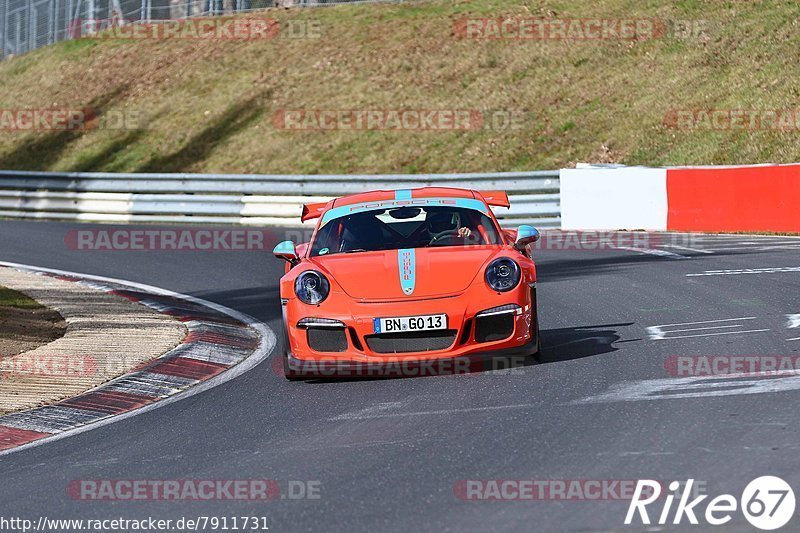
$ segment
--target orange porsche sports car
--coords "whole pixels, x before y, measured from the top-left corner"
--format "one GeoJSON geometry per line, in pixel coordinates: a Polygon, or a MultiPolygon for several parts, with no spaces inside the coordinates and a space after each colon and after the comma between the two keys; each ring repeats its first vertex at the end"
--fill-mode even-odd
{"type": "Polygon", "coordinates": [[[310,242],[298,245],[288,240],[277,245],[273,254],[287,261],[286,272],[279,285],[287,343],[283,371],[288,379],[360,374],[352,369],[370,369],[384,365],[439,362],[473,356],[515,355],[537,356],[540,348],[536,299],[536,270],[527,247],[539,238],[538,230],[525,224],[514,230],[502,230],[489,206],[510,206],[506,192],[482,192],[452,188],[429,187],[409,190],[377,191],[341,197],[324,204],[308,204],[303,207],[302,221],[319,218],[310,242]]]}

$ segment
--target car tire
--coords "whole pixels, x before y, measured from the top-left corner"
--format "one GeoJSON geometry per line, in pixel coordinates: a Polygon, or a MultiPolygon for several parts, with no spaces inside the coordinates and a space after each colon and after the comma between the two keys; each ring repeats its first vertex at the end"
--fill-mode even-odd
{"type": "Polygon", "coordinates": [[[289,362],[289,355],[287,352],[283,357],[283,362],[284,376],[286,380],[293,381],[300,381],[305,379],[302,375],[291,369],[289,362]]]}
{"type": "Polygon", "coordinates": [[[541,362],[541,341],[539,325],[538,312],[532,326],[532,334],[536,340],[536,346],[535,350],[529,356],[533,361],[537,362],[541,362]]]}
{"type": "Polygon", "coordinates": [[[289,356],[290,342],[287,328],[285,324],[283,324],[282,331],[286,348],[286,350],[283,355],[283,370],[285,379],[292,381],[300,381],[304,379],[302,375],[291,368],[289,362],[289,356]]]}

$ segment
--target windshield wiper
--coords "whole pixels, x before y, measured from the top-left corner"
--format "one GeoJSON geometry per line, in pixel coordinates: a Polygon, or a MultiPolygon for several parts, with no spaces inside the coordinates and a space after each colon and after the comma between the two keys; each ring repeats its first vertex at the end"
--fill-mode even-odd
{"type": "Polygon", "coordinates": [[[350,249],[352,250],[347,250],[343,252],[346,253],[355,253],[362,252],[366,252],[369,250],[363,249],[350,249]]]}

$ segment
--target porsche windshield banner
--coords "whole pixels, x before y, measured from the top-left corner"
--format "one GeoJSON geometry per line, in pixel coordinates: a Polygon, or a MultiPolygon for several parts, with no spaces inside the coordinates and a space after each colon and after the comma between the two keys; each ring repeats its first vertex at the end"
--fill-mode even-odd
{"type": "Polygon", "coordinates": [[[488,208],[485,203],[479,200],[470,198],[409,198],[407,199],[400,199],[366,202],[335,207],[325,212],[320,225],[324,225],[331,221],[348,215],[370,211],[379,211],[393,208],[408,207],[452,207],[476,210],[484,214],[488,214],[488,208]]]}

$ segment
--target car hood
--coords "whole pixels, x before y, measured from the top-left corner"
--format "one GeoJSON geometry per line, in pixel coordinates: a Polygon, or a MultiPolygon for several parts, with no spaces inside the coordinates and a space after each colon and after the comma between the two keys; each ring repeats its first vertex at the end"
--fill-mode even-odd
{"type": "Polygon", "coordinates": [[[463,292],[483,269],[483,265],[501,250],[500,246],[465,246],[461,247],[441,247],[354,253],[315,257],[312,261],[329,274],[347,295],[355,299],[364,300],[390,300],[413,299],[449,296],[463,292]]]}

